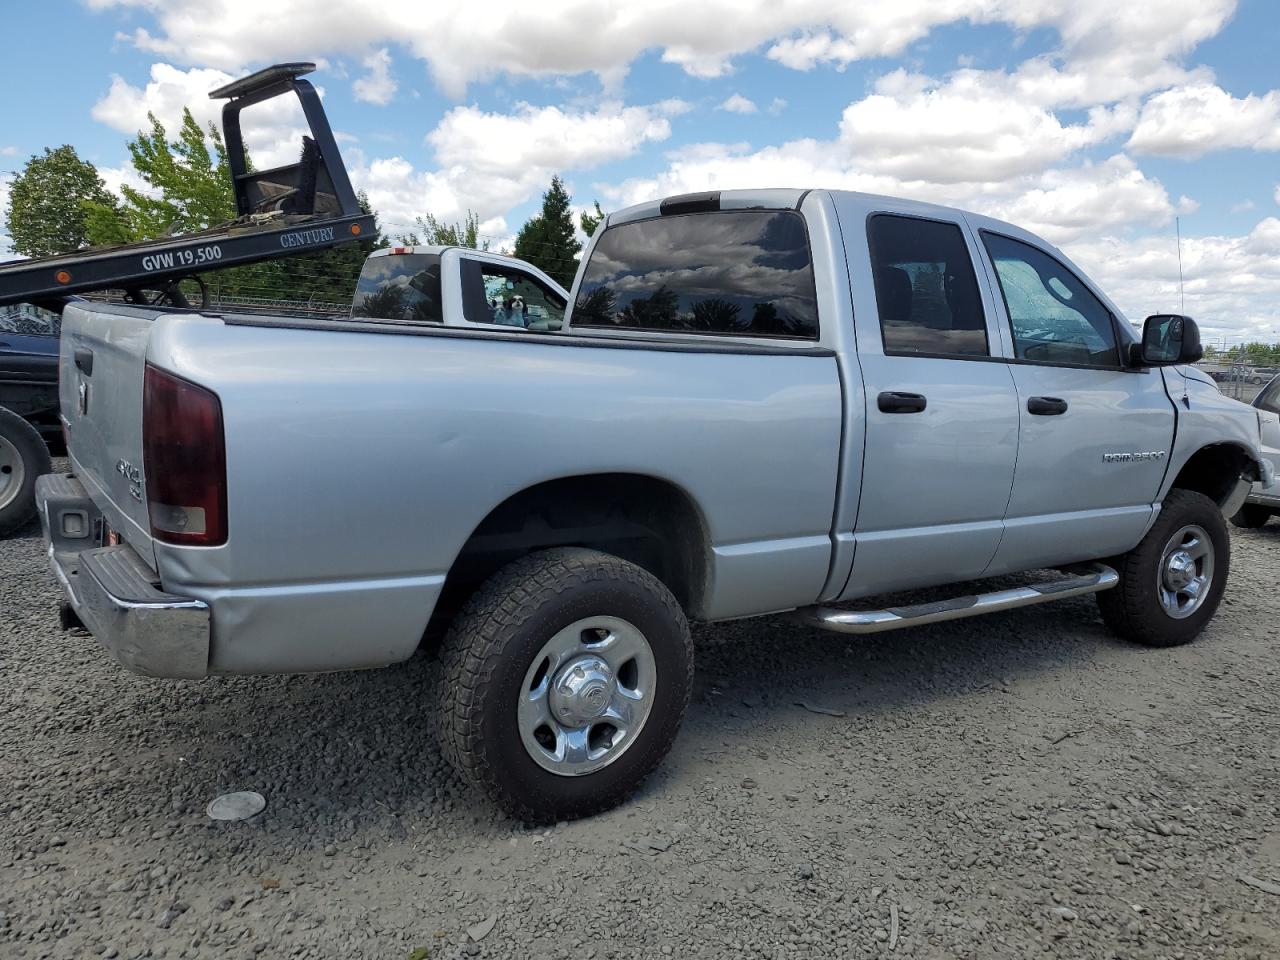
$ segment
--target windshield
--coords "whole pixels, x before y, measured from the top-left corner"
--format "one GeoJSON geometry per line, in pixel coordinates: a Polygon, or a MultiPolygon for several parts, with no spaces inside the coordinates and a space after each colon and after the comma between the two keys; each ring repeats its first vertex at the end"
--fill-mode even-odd
{"type": "Polygon", "coordinates": [[[352,307],[352,317],[358,317],[436,323],[443,323],[440,275],[440,256],[431,254],[397,254],[368,258],[363,265],[352,307]]]}

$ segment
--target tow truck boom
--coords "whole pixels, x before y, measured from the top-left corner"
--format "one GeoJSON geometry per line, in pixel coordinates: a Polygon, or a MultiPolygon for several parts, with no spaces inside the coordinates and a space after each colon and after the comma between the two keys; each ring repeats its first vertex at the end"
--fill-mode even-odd
{"type": "Polygon", "coordinates": [[[0,306],[20,302],[38,303],[70,294],[119,289],[129,294],[144,290],[163,290],[180,279],[203,271],[296,255],[375,236],[374,216],[361,212],[317,91],[303,76],[316,68],[312,62],[276,64],[210,92],[211,99],[226,99],[222,115],[237,214],[235,220],[197,232],[116,246],[91,248],[67,254],[0,265],[0,306]],[[292,92],[298,97],[311,134],[304,137],[299,162],[261,171],[251,171],[241,135],[240,112],[246,107],[292,92]]]}

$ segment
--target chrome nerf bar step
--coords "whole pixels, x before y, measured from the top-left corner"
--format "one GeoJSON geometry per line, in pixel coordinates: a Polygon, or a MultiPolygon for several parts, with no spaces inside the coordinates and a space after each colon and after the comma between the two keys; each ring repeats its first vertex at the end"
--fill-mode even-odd
{"type": "Polygon", "coordinates": [[[1118,582],[1118,573],[1104,564],[1089,564],[1086,573],[1065,574],[1059,579],[1017,588],[955,598],[948,600],[874,610],[849,610],[819,606],[797,609],[793,615],[808,625],[835,632],[855,634],[868,634],[945,621],[965,618],[1099,592],[1114,587],[1118,582]]]}

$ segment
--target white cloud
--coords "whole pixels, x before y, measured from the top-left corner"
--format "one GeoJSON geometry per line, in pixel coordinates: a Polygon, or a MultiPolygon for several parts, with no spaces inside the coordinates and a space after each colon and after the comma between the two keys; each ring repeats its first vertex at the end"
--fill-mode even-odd
{"type": "MultiPolygon", "coordinates": [[[[1258,223],[1250,233],[1241,237],[1215,236],[1182,236],[1182,264],[1185,281],[1186,312],[1196,317],[1209,342],[1225,336],[1230,343],[1245,338],[1276,339],[1273,331],[1280,327],[1280,220],[1270,217],[1258,223]]],[[[1177,240],[1169,230],[1166,234],[1134,239],[1107,238],[1090,241],[1081,240],[1066,246],[1067,253],[1106,290],[1131,319],[1139,322],[1148,314],[1180,308],[1177,240]]]]}
{"type": "Polygon", "coordinates": [[[0,156],[11,157],[18,155],[18,149],[16,146],[8,145],[9,146],[0,147],[0,156]]]}
{"type": "MultiPolygon", "coordinates": [[[[165,63],[156,63],[151,66],[149,82],[142,88],[133,86],[119,76],[113,76],[109,90],[93,107],[91,113],[94,119],[130,136],[149,128],[148,113],[155,113],[172,140],[180,129],[183,107],[189,108],[195,120],[205,129],[212,122],[221,130],[222,102],[209,99],[208,92],[234,78],[221,70],[197,68],[181,69],[165,63]]],[[[280,97],[247,108],[240,114],[243,136],[252,159],[260,169],[296,160],[307,125],[295,97],[280,97]]]]}
{"type": "Polygon", "coordinates": [[[1095,237],[1107,232],[1135,224],[1159,225],[1169,222],[1175,212],[1168,195],[1159,182],[1146,177],[1128,157],[1118,154],[1099,164],[1086,163],[1077,168],[1049,170],[1039,177],[1037,184],[1010,200],[997,202],[987,212],[1063,243],[1082,237],[1095,237]]]}
{"type": "Polygon", "coordinates": [[[1273,196],[1273,198],[1277,204],[1280,204],[1280,184],[1278,184],[1275,189],[1273,196]]]}
{"type": "Polygon", "coordinates": [[[573,111],[554,106],[535,107],[526,103],[517,104],[514,113],[487,113],[474,106],[453,108],[426,138],[436,151],[439,162],[447,167],[466,166],[477,172],[519,176],[532,169],[548,173],[572,169],[585,169],[632,154],[644,142],[665,140],[672,134],[669,118],[687,111],[690,105],[677,99],[646,106],[624,106],[618,103],[604,103],[590,111],[573,111]]]}
{"type": "Polygon", "coordinates": [[[753,101],[739,94],[735,93],[723,101],[717,109],[729,112],[741,114],[754,114],[758,112],[758,107],[753,101]]]}
{"type": "Polygon", "coordinates": [[[428,212],[445,221],[455,221],[472,211],[492,227],[484,233],[502,238],[510,232],[503,217],[515,206],[534,198],[546,188],[553,174],[588,169],[631,155],[645,143],[666,140],[671,134],[670,118],[690,109],[685,101],[669,100],[639,107],[606,102],[593,110],[576,110],[518,104],[512,113],[491,113],[472,106],[451,109],[425,140],[435,151],[437,169],[423,171],[403,156],[366,160],[361,149],[350,149],[348,160],[354,186],[367,192],[374,209],[396,229],[411,229],[415,217],[428,212]]]}
{"type": "Polygon", "coordinates": [[[775,116],[781,113],[787,107],[788,103],[786,99],[779,97],[774,97],[768,108],[768,113],[775,116]]]}
{"type": "Polygon", "coordinates": [[[157,197],[158,192],[143,180],[131,165],[124,165],[119,167],[98,167],[98,173],[108,189],[119,196],[123,196],[121,188],[127,186],[147,196],[157,197]]]}
{"type": "Polygon", "coordinates": [[[480,17],[472,2],[438,0],[427,17],[416,6],[355,0],[330,0],[319,17],[311,0],[211,0],[195,5],[156,0],[87,0],[91,8],[136,7],[152,13],[158,30],[138,28],[129,39],[138,47],[172,60],[237,70],[248,64],[292,59],[299,50],[354,56],[390,43],[401,45],[426,63],[443,89],[460,97],[469,83],[498,76],[551,76],[593,72],[614,85],[635,58],[656,47],[664,60],[698,77],[722,76],[733,68],[733,59],[768,44],[767,55],[793,69],[811,69],[824,63],[840,67],[859,59],[897,55],[938,26],[960,22],[1005,23],[1022,32],[1045,27],[1058,31],[1063,44],[1042,65],[1062,64],[1076,94],[1088,86],[1093,102],[1107,102],[1177,81],[1176,59],[1219,29],[1235,7],[1235,0],[1165,0],[1159,5],[1118,3],[1113,0],[897,0],[893,3],[831,3],[827,0],[657,0],[642,4],[585,0],[546,0],[538,4],[494,4],[480,17]]]}
{"type": "Polygon", "coordinates": [[[935,182],[969,182],[1002,180],[1039,171],[1076,151],[1105,138],[1112,131],[1111,114],[1099,114],[1098,122],[1064,125],[1051,110],[1010,97],[1004,81],[979,71],[957,71],[945,84],[899,70],[880,78],[874,93],[846,107],[840,126],[840,140],[850,155],[863,169],[904,179],[929,179],[935,182]]]}
{"type": "Polygon", "coordinates": [[[1253,200],[1247,199],[1234,204],[1230,208],[1230,213],[1236,213],[1245,212],[1254,209],[1256,205],[1253,200]]]}
{"type": "Polygon", "coordinates": [[[1145,102],[1128,144],[1128,148],[1138,153],[1195,157],[1213,150],[1232,148],[1251,148],[1257,150],[1280,150],[1280,91],[1273,91],[1261,96],[1251,95],[1237,99],[1215,84],[1204,82],[1174,88],[1154,95],[1145,102]]]}
{"type": "Polygon", "coordinates": [[[355,97],[360,100],[377,105],[385,105],[389,103],[398,88],[397,81],[390,75],[391,59],[389,50],[385,47],[364,58],[362,64],[369,72],[363,77],[356,80],[353,88],[355,97]]]}

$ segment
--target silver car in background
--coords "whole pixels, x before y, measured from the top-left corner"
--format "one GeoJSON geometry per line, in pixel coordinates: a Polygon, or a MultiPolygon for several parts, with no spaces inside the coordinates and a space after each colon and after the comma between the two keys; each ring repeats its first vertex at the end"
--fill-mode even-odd
{"type": "MultiPolygon", "coordinates": [[[[1280,457],[1280,375],[1277,375],[1260,391],[1251,404],[1258,410],[1262,439],[1262,451],[1274,467],[1280,457]]],[[[1259,482],[1253,485],[1244,505],[1231,519],[1237,527],[1249,529],[1263,527],[1272,516],[1280,512],[1280,481],[1274,480],[1274,474],[1271,484],[1259,482]]]]}

